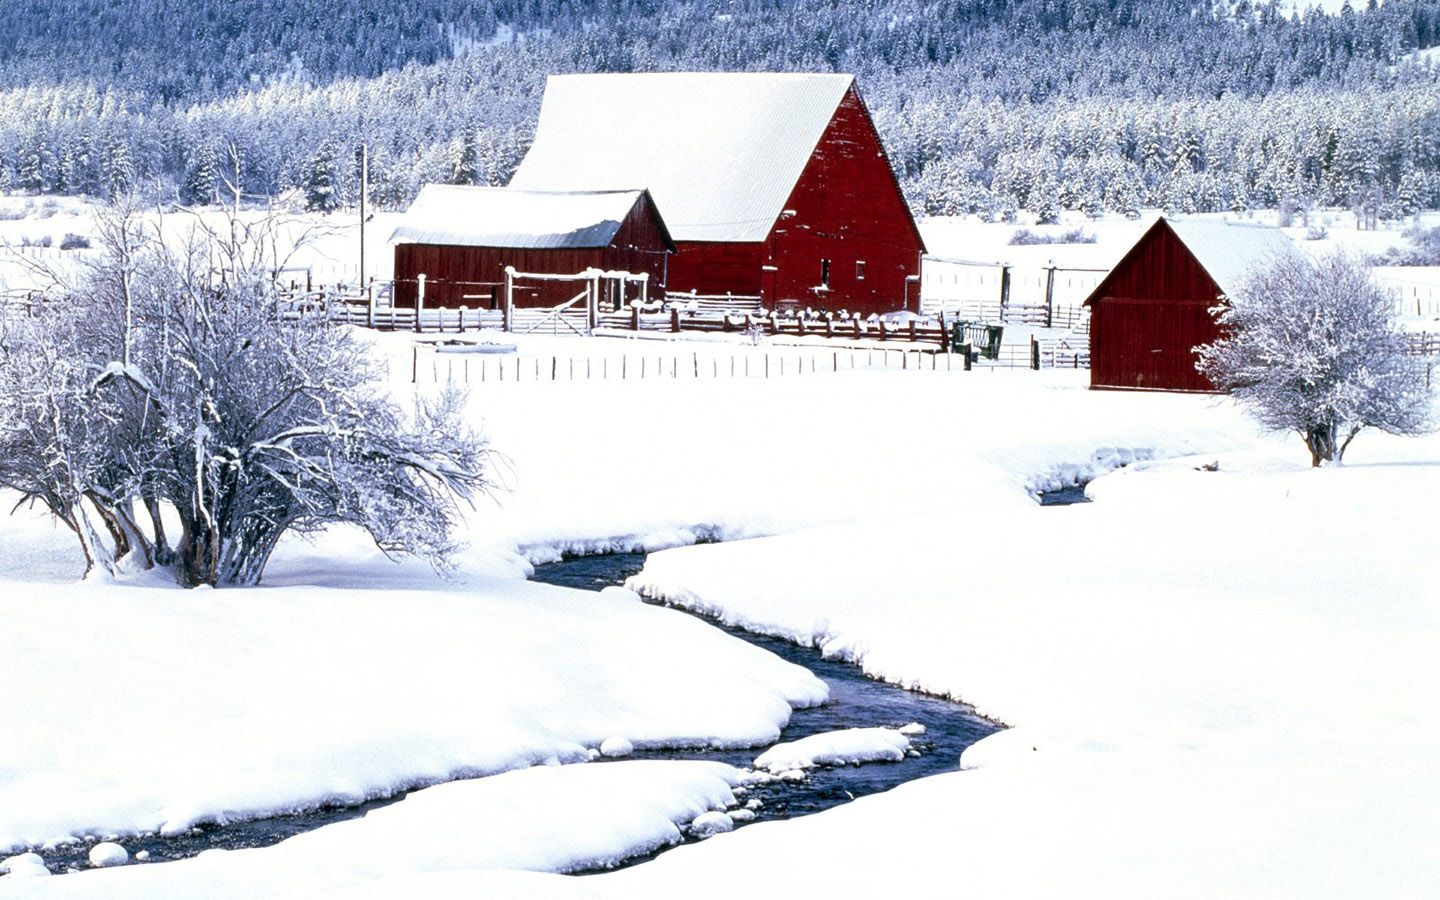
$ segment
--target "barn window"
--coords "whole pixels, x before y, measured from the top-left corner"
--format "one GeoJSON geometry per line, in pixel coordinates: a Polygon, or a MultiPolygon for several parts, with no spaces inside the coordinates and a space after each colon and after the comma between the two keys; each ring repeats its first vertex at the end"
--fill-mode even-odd
{"type": "Polygon", "coordinates": [[[863,281],[865,278],[865,260],[856,260],[855,277],[857,281],[863,281]]]}
{"type": "Polygon", "coordinates": [[[820,283],[825,286],[829,287],[830,277],[831,260],[827,258],[821,258],[821,270],[820,283]]]}

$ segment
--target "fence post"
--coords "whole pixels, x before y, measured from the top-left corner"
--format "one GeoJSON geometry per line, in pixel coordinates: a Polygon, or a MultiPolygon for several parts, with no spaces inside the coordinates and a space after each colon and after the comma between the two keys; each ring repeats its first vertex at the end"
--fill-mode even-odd
{"type": "Polygon", "coordinates": [[[1056,268],[1052,261],[1046,268],[1045,302],[1046,316],[1045,327],[1049,328],[1053,326],[1053,295],[1055,274],[1056,268]]]}
{"type": "Polygon", "coordinates": [[[677,333],[681,330],[680,325],[680,311],[678,307],[672,307],[671,312],[671,329],[672,333],[677,333]]]}
{"type": "Polygon", "coordinates": [[[412,384],[418,384],[418,346],[412,346],[412,384]]]}
{"type": "Polygon", "coordinates": [[[465,319],[467,307],[462,305],[458,311],[458,319],[457,332],[463,333],[465,329],[465,319]]]}
{"type": "Polygon", "coordinates": [[[959,344],[959,349],[963,356],[963,371],[971,371],[972,367],[972,345],[968,343],[959,344]]]}
{"type": "Polygon", "coordinates": [[[373,329],[375,327],[376,303],[376,294],[374,278],[371,276],[367,290],[367,326],[373,329]]]}
{"type": "Polygon", "coordinates": [[[502,320],[502,330],[510,333],[513,329],[513,302],[515,270],[513,266],[507,266],[505,270],[504,295],[504,302],[502,320]]]}
{"type": "Polygon", "coordinates": [[[1002,323],[1006,323],[1006,314],[1009,303],[1011,282],[1009,265],[1002,265],[999,279],[1000,285],[1000,319],[1002,323]]]}
{"type": "Polygon", "coordinates": [[[1041,368],[1040,363],[1040,350],[1039,343],[1033,335],[1030,338],[1030,368],[1037,371],[1041,368]]]}
{"type": "Polygon", "coordinates": [[[417,275],[417,294],[414,329],[417,333],[421,331],[421,318],[425,299],[426,281],[426,276],[423,272],[417,275]]]}

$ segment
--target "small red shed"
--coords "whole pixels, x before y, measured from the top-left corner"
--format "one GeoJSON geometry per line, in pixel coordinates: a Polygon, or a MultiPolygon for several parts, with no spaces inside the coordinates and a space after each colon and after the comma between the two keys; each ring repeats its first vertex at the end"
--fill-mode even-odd
{"type": "Polygon", "coordinates": [[[1298,251],[1279,228],[1215,221],[1179,221],[1159,217],[1083,302],[1091,309],[1091,388],[1213,392],[1217,389],[1196,368],[1198,346],[1214,341],[1220,335],[1212,309],[1242,283],[1252,268],[1281,255],[1298,251]]]}
{"type": "Polygon", "coordinates": [[[924,247],[869,114],[850,75],[750,73],[647,73],[550,76],[533,145],[511,181],[512,188],[559,190],[601,189],[638,185],[648,187],[671,228],[678,250],[668,274],[670,291],[759,296],[765,304],[881,313],[903,308],[918,311],[920,262],[924,247]]]}
{"type": "MultiPolygon", "coordinates": [[[[657,295],[665,289],[669,257],[676,249],[663,220],[646,190],[546,192],[505,188],[430,184],[423,188],[390,239],[394,247],[395,306],[415,307],[419,274],[426,275],[424,307],[489,307],[498,300],[507,265],[526,273],[573,275],[591,268],[649,274],[649,290],[657,295]]],[[[550,307],[567,301],[582,288],[571,282],[530,282],[515,291],[515,306],[550,307]]]]}

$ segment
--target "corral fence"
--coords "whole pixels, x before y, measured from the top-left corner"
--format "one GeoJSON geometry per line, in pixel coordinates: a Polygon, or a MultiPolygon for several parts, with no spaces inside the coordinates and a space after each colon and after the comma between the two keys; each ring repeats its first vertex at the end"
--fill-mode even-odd
{"type": "Polygon", "coordinates": [[[1048,328],[1088,330],[1089,315],[1082,302],[1108,273],[1108,269],[1063,267],[1052,264],[1028,267],[990,261],[977,261],[927,255],[923,260],[921,284],[922,313],[945,311],[999,324],[1022,324],[1048,328]]]}

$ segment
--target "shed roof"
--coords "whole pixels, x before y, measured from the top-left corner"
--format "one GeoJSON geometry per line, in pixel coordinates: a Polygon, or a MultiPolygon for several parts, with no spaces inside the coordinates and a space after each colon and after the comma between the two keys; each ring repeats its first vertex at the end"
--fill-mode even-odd
{"type": "Polygon", "coordinates": [[[1232,296],[1244,282],[1252,270],[1281,256],[1297,253],[1299,249],[1280,228],[1258,224],[1196,219],[1172,219],[1162,216],[1142,235],[1084,301],[1086,306],[1103,294],[1116,272],[1158,228],[1169,228],[1226,296],[1232,296]]]}
{"type": "Polygon", "coordinates": [[[552,190],[605,189],[643,185],[648,187],[676,240],[758,242],[766,238],[854,78],[850,75],[755,73],[646,73],[624,74],[554,75],[548,79],[534,143],[511,181],[512,188],[552,190]]]}
{"type": "Polygon", "coordinates": [[[1242,285],[1253,269],[1283,256],[1297,252],[1295,245],[1280,228],[1256,224],[1205,220],[1175,220],[1163,219],[1225,294],[1230,296],[1242,285]]]}
{"type": "Polygon", "coordinates": [[[647,192],[640,190],[590,191],[530,191],[496,187],[430,184],[424,186],[391,236],[391,242],[532,249],[570,249],[607,247],[612,243],[621,224],[647,192]]]}

